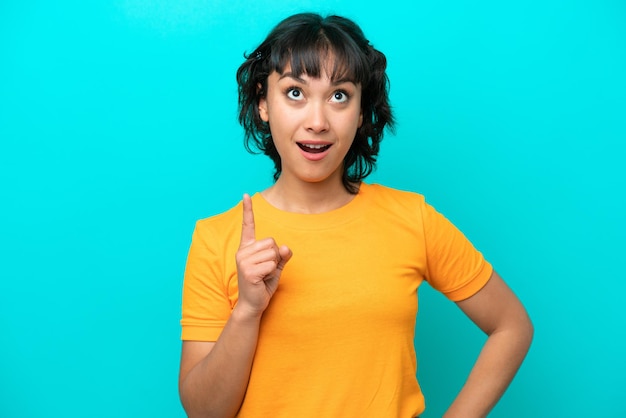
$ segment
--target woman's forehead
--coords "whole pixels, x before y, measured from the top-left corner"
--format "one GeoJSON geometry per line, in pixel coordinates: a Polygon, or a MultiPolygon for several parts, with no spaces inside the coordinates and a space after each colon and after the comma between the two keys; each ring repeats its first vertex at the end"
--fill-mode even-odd
{"type": "Polygon", "coordinates": [[[317,76],[312,76],[305,72],[300,74],[293,72],[289,63],[287,63],[282,72],[274,71],[269,75],[274,74],[277,81],[285,79],[289,79],[306,84],[308,84],[310,79],[326,81],[333,85],[336,85],[346,83],[351,83],[358,86],[360,84],[349,78],[333,78],[331,70],[323,69],[321,74],[317,76]]]}
{"type": "Polygon", "coordinates": [[[333,51],[316,51],[308,54],[292,54],[284,56],[282,60],[274,69],[279,75],[289,74],[295,77],[299,77],[306,76],[312,78],[329,78],[332,82],[345,81],[349,81],[357,84],[354,70],[350,68],[349,64],[339,57],[333,51]]]}

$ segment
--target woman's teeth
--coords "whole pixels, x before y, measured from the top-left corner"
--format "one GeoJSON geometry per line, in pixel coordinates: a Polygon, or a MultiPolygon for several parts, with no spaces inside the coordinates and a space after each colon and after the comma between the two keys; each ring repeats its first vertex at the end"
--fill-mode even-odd
{"type": "Polygon", "coordinates": [[[328,149],[331,145],[317,144],[308,144],[298,143],[298,146],[303,150],[307,152],[314,153],[319,153],[323,152],[328,149]]]}

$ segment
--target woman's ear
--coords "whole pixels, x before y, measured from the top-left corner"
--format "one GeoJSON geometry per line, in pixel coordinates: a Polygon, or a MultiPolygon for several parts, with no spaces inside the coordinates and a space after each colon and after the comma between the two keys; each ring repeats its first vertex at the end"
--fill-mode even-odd
{"type": "Polygon", "coordinates": [[[260,96],[258,107],[259,114],[261,118],[264,122],[269,122],[269,117],[267,109],[267,107],[266,92],[264,92],[260,83],[257,86],[257,92],[260,96]]]}
{"type": "Polygon", "coordinates": [[[267,102],[264,96],[263,98],[260,98],[258,107],[260,118],[265,122],[269,122],[269,116],[267,110],[267,102]]]}

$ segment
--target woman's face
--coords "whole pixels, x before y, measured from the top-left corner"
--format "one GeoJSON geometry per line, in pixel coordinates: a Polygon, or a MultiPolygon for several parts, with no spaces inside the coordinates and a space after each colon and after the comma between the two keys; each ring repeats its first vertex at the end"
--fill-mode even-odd
{"type": "Polygon", "coordinates": [[[275,71],[268,76],[266,96],[259,101],[259,110],[262,120],[268,122],[274,143],[281,158],[282,168],[281,179],[311,183],[328,182],[341,182],[343,167],[343,160],[353,142],[357,129],[362,125],[361,96],[361,86],[346,80],[332,81],[327,73],[323,72],[321,77],[313,78],[306,75],[295,76],[288,65],[282,75],[275,71]]]}

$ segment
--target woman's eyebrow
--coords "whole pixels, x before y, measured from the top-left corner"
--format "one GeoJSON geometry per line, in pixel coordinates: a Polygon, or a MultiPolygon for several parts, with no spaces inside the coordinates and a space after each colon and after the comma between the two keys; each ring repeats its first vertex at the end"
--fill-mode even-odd
{"type": "Polygon", "coordinates": [[[357,84],[354,80],[347,78],[342,78],[344,79],[340,79],[332,81],[332,85],[334,86],[346,83],[348,83],[352,84],[356,86],[357,84]]]}
{"type": "MultiPolygon", "coordinates": [[[[290,78],[300,83],[304,84],[308,84],[308,82],[304,79],[298,76],[291,72],[286,72],[279,77],[279,81],[285,78],[290,78]]],[[[345,83],[349,83],[355,85],[356,87],[357,83],[355,81],[349,78],[341,78],[343,79],[333,80],[331,84],[334,86],[340,85],[345,83]]]]}
{"type": "Polygon", "coordinates": [[[299,82],[303,84],[309,84],[304,79],[295,75],[291,72],[286,72],[280,76],[279,80],[281,80],[285,78],[291,78],[298,82],[299,82]]]}

